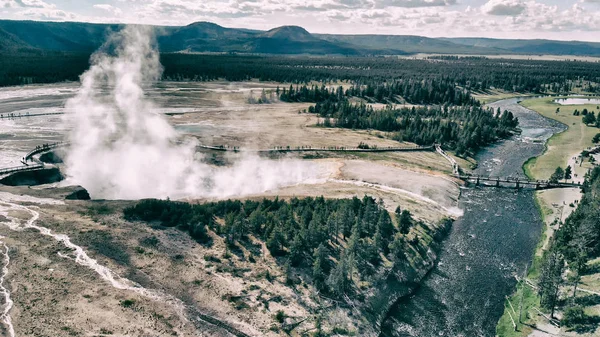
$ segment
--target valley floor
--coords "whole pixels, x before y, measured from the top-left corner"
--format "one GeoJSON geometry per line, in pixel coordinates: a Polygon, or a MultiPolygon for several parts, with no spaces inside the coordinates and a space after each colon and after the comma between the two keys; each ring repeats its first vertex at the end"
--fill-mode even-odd
{"type": "MultiPolygon", "coordinates": [[[[196,336],[280,336],[284,327],[296,325],[291,335],[298,335],[314,329],[318,314],[327,307],[326,329],[366,335],[376,334],[356,316],[352,309],[316,294],[311,284],[305,281],[293,287],[286,284],[283,267],[270,255],[263,242],[251,238],[251,244],[230,254],[221,238],[213,234],[212,247],[201,246],[182,231],[124,221],[121,210],[132,203],[127,201],[64,201],[71,188],[45,185],[32,188],[0,186],[0,248],[4,248],[1,289],[5,314],[0,319],[0,332],[10,336],[112,335],[117,336],[196,336]]],[[[168,83],[151,94],[176,129],[204,145],[261,149],[279,146],[355,147],[362,142],[378,147],[399,146],[383,133],[317,127],[317,117],[302,112],[308,105],[279,103],[257,105],[248,103],[249,94],[277,88],[277,83],[245,82],[241,83],[212,82],[208,83],[168,83]]],[[[321,182],[283,187],[239,197],[244,198],[324,196],[328,198],[348,198],[369,195],[382,200],[391,212],[398,206],[409,211],[428,229],[417,226],[411,236],[417,242],[422,241],[425,233],[440,230],[434,226],[443,218],[461,216],[458,208],[459,182],[448,176],[452,171],[451,164],[435,152],[411,152],[328,154],[316,151],[299,157],[319,165],[321,182]]],[[[8,166],[17,163],[24,153],[39,143],[63,140],[65,132],[62,119],[54,115],[1,120],[11,139],[0,147],[8,166]],[[39,133],[32,133],[30,123],[44,129],[39,133]]],[[[37,86],[28,91],[20,88],[12,96],[5,92],[7,103],[15,110],[47,109],[62,112],[64,102],[72,93],[72,84],[63,89],[55,85],[48,88],[37,86]],[[35,90],[51,90],[44,94],[35,90]]],[[[230,165],[242,156],[202,151],[205,161],[215,165],[230,165]]],[[[415,251],[414,267],[423,276],[434,261],[420,261],[415,251]]],[[[190,196],[188,200],[194,202],[207,201],[190,196]]],[[[430,242],[423,241],[426,252],[430,242]]],[[[470,163],[461,161],[463,168],[470,163]]]]}

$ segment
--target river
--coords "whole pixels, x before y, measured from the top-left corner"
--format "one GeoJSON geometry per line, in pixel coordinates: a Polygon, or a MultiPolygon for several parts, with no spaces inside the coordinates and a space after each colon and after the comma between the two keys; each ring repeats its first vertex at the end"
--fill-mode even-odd
{"type": "MultiPolygon", "coordinates": [[[[516,282],[515,275],[522,274],[526,266],[530,263],[537,244],[540,239],[543,225],[539,212],[535,204],[533,191],[489,188],[464,188],[459,203],[465,215],[455,222],[451,231],[443,244],[438,263],[411,297],[403,298],[392,308],[383,328],[382,336],[417,336],[421,337],[438,336],[495,336],[496,324],[503,312],[505,297],[513,292],[516,282]]],[[[520,106],[517,99],[508,99],[489,104],[491,108],[511,111],[519,120],[522,134],[496,144],[480,152],[477,157],[479,165],[475,173],[480,175],[524,177],[522,166],[528,159],[543,152],[545,143],[552,135],[565,129],[564,125],[541,116],[535,112],[520,106]]]]}

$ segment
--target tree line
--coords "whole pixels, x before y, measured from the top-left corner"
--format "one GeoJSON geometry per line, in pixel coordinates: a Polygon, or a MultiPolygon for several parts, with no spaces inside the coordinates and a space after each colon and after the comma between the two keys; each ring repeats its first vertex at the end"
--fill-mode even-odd
{"type": "MultiPolygon", "coordinates": [[[[312,276],[312,283],[321,292],[338,298],[358,293],[357,281],[373,281],[385,274],[380,272],[383,265],[404,266],[408,263],[406,256],[407,249],[424,249],[407,238],[407,234],[420,222],[414,219],[409,211],[398,208],[392,215],[385,209],[382,201],[377,201],[371,197],[366,196],[361,199],[355,197],[351,199],[294,198],[289,201],[264,199],[260,201],[238,201],[231,200],[215,202],[200,205],[166,200],[143,200],[124,210],[124,217],[131,221],[160,222],[163,226],[179,228],[201,243],[210,243],[209,230],[223,238],[230,249],[247,244],[249,235],[261,239],[289,276],[299,269],[312,276]]],[[[427,226],[421,223],[423,230],[427,231],[427,226]]]]}
{"type": "Polygon", "coordinates": [[[401,80],[379,83],[372,81],[367,81],[363,83],[356,83],[346,90],[341,86],[330,88],[324,85],[319,86],[315,85],[310,86],[304,85],[290,85],[289,89],[283,88],[283,90],[277,88],[276,93],[281,101],[288,102],[310,102],[315,103],[334,100],[340,101],[347,97],[358,97],[370,102],[383,103],[439,104],[462,105],[480,105],[479,101],[472,97],[469,91],[457,88],[454,83],[443,80],[432,79],[422,80],[401,80]]]}
{"type": "MultiPolygon", "coordinates": [[[[162,53],[159,58],[164,68],[163,79],[178,81],[210,81],[220,79],[235,81],[254,79],[292,83],[308,83],[312,81],[329,82],[344,81],[356,84],[364,96],[375,97],[380,100],[391,95],[410,96],[413,101],[446,101],[458,92],[473,91],[483,91],[495,88],[509,91],[543,93],[550,91],[561,93],[570,92],[576,84],[589,91],[597,91],[600,80],[600,63],[572,61],[511,60],[478,58],[462,58],[443,60],[404,59],[388,57],[307,57],[232,55],[209,55],[174,53],[162,53]]],[[[89,67],[89,54],[56,52],[5,52],[0,52],[0,86],[36,83],[44,83],[74,80],[89,67]]]]}
{"type": "Polygon", "coordinates": [[[595,329],[600,321],[600,317],[589,317],[584,312],[581,301],[577,297],[577,288],[583,276],[590,272],[589,261],[600,256],[600,167],[596,167],[592,172],[587,175],[583,188],[584,194],[577,208],[556,231],[548,249],[545,253],[540,264],[540,271],[538,285],[538,291],[541,305],[553,314],[557,305],[562,304],[566,307],[563,316],[563,323],[568,327],[583,330],[590,328],[595,329]],[[566,295],[566,300],[561,299],[561,289],[565,286],[571,286],[573,291],[566,295]]]}
{"type": "Polygon", "coordinates": [[[500,139],[505,139],[513,135],[519,123],[518,119],[509,111],[497,111],[479,106],[451,106],[445,105],[439,106],[403,107],[398,108],[390,105],[382,109],[375,109],[370,105],[363,103],[352,103],[347,99],[340,100],[336,98],[320,102],[309,108],[308,112],[317,114],[324,119],[319,124],[328,127],[333,127],[357,129],[373,129],[391,133],[395,140],[412,142],[421,145],[429,145],[439,143],[450,149],[455,150],[458,155],[473,154],[483,147],[500,139]]]}

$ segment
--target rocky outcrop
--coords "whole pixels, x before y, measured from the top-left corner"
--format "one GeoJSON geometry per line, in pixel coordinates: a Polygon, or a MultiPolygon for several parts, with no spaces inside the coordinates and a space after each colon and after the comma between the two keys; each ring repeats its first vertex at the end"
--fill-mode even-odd
{"type": "Polygon", "coordinates": [[[398,302],[414,293],[422,283],[424,279],[434,267],[436,263],[443,239],[447,236],[452,224],[452,220],[448,219],[442,221],[432,229],[430,241],[420,240],[417,248],[418,254],[411,264],[404,264],[391,270],[383,282],[375,286],[376,292],[368,299],[367,319],[376,327],[377,331],[381,331],[381,328],[390,312],[398,302]]]}
{"type": "Polygon", "coordinates": [[[54,164],[59,164],[63,163],[63,160],[61,156],[54,151],[50,151],[41,155],[39,159],[43,162],[45,163],[54,164]]]}
{"type": "Polygon", "coordinates": [[[65,199],[70,200],[90,200],[91,198],[87,190],[84,188],[80,186],[76,186],[75,188],[74,186],[74,191],[66,196],[65,199]]]}
{"type": "Polygon", "coordinates": [[[46,169],[42,169],[29,171],[16,172],[0,180],[0,184],[11,186],[31,186],[55,183],[63,180],[65,176],[63,176],[58,168],[50,168],[46,169]]]}

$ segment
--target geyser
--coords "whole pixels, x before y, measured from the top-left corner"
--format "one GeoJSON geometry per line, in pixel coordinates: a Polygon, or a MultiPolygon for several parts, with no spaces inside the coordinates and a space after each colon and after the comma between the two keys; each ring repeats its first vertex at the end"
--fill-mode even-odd
{"type": "Polygon", "coordinates": [[[67,102],[68,122],[73,124],[69,137],[70,146],[65,159],[67,182],[85,187],[93,198],[119,199],[204,197],[219,198],[255,194],[281,187],[303,183],[314,183],[319,181],[321,168],[318,164],[294,159],[267,160],[254,156],[242,156],[229,168],[216,168],[201,162],[194,140],[182,139],[144,94],[144,87],[153,85],[160,77],[162,69],[159,60],[159,54],[150,28],[139,26],[129,26],[112,35],[103,47],[92,56],[90,69],[81,76],[81,87],[76,96],[67,102]]]}

